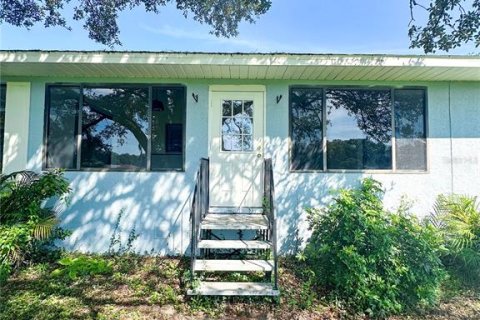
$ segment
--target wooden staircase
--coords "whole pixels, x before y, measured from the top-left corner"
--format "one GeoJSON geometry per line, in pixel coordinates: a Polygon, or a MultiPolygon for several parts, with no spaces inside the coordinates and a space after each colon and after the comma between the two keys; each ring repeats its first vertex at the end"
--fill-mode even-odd
{"type": "Polygon", "coordinates": [[[276,222],[273,201],[273,177],[271,159],[266,159],[264,163],[264,208],[244,208],[240,210],[221,208],[210,208],[208,194],[208,159],[201,159],[201,165],[197,177],[197,182],[192,203],[191,217],[192,223],[191,254],[191,271],[193,288],[187,291],[187,295],[236,296],[278,296],[278,264],[276,242],[276,222]],[[264,274],[263,280],[255,282],[234,282],[212,281],[208,280],[208,275],[214,273],[244,273],[247,272],[260,272],[264,274]],[[239,235],[238,239],[225,240],[216,236],[216,232],[228,232],[233,235],[235,230],[239,235]],[[242,235],[250,232],[250,236],[255,235],[252,239],[244,240],[242,235]],[[198,282],[197,276],[201,273],[207,278],[198,282]],[[256,258],[249,259],[241,256],[253,256],[256,258]]]}

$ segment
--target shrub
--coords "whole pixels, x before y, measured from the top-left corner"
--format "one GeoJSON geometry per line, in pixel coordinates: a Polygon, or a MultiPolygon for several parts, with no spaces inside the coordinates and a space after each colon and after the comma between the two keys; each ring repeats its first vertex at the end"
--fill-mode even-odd
{"type": "Polygon", "coordinates": [[[434,212],[428,221],[437,229],[443,240],[447,251],[442,256],[442,260],[447,268],[466,285],[480,287],[480,214],[479,205],[476,197],[472,197],[459,195],[440,195],[437,199],[434,208],[434,212]]]}
{"type": "Polygon", "coordinates": [[[440,241],[432,227],[422,227],[415,217],[409,215],[407,206],[403,206],[395,213],[389,213],[383,207],[381,199],[383,192],[380,183],[372,179],[364,179],[359,189],[342,189],[332,203],[324,210],[308,209],[310,223],[313,233],[306,247],[303,255],[315,274],[317,285],[327,288],[330,298],[343,302],[352,312],[362,312],[374,317],[381,317],[421,306],[430,306],[437,301],[440,282],[443,277],[443,269],[437,252],[440,246],[440,241]]]}
{"type": "Polygon", "coordinates": [[[69,234],[58,226],[54,208],[45,206],[45,202],[53,197],[65,197],[69,191],[68,183],[63,177],[61,171],[51,171],[40,175],[29,171],[22,171],[0,176],[0,279],[4,281],[10,272],[26,261],[45,256],[46,250],[52,249],[54,239],[63,239],[69,234]]]}
{"type": "Polygon", "coordinates": [[[82,255],[78,257],[70,257],[68,256],[61,259],[58,262],[62,267],[54,270],[52,273],[53,276],[63,276],[67,275],[71,280],[75,280],[79,276],[106,274],[111,274],[113,271],[112,263],[102,258],[98,257],[96,258],[82,255]]]}

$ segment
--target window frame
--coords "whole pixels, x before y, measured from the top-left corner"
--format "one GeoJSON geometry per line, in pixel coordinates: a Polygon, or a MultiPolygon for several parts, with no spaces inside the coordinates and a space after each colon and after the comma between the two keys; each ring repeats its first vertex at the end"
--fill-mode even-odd
{"type": "Polygon", "coordinates": [[[411,85],[397,86],[369,85],[329,85],[301,84],[299,85],[289,85],[288,90],[288,162],[289,172],[294,173],[373,173],[380,174],[385,173],[404,174],[415,173],[428,174],[430,171],[429,141],[428,86],[409,86],[411,85]],[[363,90],[390,90],[391,102],[391,122],[392,136],[391,140],[392,146],[392,169],[328,169],[327,156],[327,130],[326,121],[327,117],[326,98],[326,93],[328,89],[363,90]],[[306,88],[322,90],[322,145],[323,169],[307,169],[295,170],[292,168],[293,152],[292,125],[291,90],[306,88]],[[395,115],[395,90],[422,90],[424,97],[424,112],[425,148],[426,166],[425,170],[411,169],[396,169],[396,148],[395,115]]]}
{"type": "Polygon", "coordinates": [[[185,172],[186,146],[187,101],[187,85],[176,83],[124,83],[120,82],[110,83],[65,83],[61,82],[59,83],[45,83],[44,121],[42,162],[42,170],[50,170],[55,168],[47,166],[47,150],[50,122],[49,124],[50,107],[50,87],[76,87],[80,88],[79,105],[77,111],[76,146],[76,169],[60,168],[68,172],[185,172]],[[84,94],[83,92],[84,88],[129,88],[127,87],[140,88],[148,88],[148,129],[146,133],[147,141],[147,156],[145,168],[97,168],[81,167],[82,119],[83,115],[82,113],[84,94]],[[170,168],[160,169],[151,169],[151,149],[152,137],[151,133],[152,127],[152,94],[153,88],[184,88],[184,98],[185,104],[182,113],[183,122],[182,141],[182,163],[181,168],[175,169],[170,168]]]}

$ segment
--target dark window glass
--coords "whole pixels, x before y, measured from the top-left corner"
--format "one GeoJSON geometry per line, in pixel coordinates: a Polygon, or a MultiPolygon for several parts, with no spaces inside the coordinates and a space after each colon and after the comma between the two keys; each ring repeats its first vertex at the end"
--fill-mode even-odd
{"type": "Polygon", "coordinates": [[[391,147],[392,131],[392,119],[391,96],[390,90],[332,89],[328,89],[326,93],[327,123],[327,169],[392,169],[392,151],[391,147]]]}
{"type": "Polygon", "coordinates": [[[2,171],[3,165],[3,157],[4,139],[5,117],[6,94],[6,86],[7,85],[4,84],[0,85],[0,172],[2,171]]]}
{"type": "Polygon", "coordinates": [[[147,141],[149,94],[148,87],[109,87],[101,88],[85,87],[83,91],[82,126],[81,168],[137,169],[146,169],[146,159],[148,140],[147,141]]]}
{"type": "Polygon", "coordinates": [[[292,148],[291,153],[291,170],[323,170],[323,152],[322,148],[323,128],[322,103],[323,105],[323,90],[316,88],[292,88],[290,91],[290,119],[292,148]]]}
{"type": "Polygon", "coordinates": [[[186,103],[185,94],[185,89],[182,87],[152,87],[152,111],[151,170],[158,170],[168,169],[183,170],[184,139],[183,135],[185,119],[185,107],[186,103]]]}
{"type": "Polygon", "coordinates": [[[48,87],[47,95],[49,106],[46,153],[47,157],[46,167],[51,168],[59,168],[76,169],[77,147],[77,137],[78,111],[80,100],[80,87],[56,86],[48,87]]]}
{"type": "Polygon", "coordinates": [[[418,89],[403,89],[399,90],[395,90],[394,96],[395,100],[394,108],[395,112],[396,164],[396,168],[400,170],[426,170],[426,139],[425,116],[425,91],[418,89]]]}

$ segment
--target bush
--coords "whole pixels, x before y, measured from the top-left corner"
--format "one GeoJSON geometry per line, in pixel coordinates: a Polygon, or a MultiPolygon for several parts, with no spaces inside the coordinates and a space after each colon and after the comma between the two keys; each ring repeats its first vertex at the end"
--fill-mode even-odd
{"type": "Polygon", "coordinates": [[[61,259],[58,262],[62,267],[54,270],[52,273],[53,276],[63,276],[67,275],[71,280],[76,280],[78,276],[95,275],[100,275],[111,274],[113,271],[112,262],[108,262],[106,259],[99,257],[91,257],[80,255],[82,256],[74,257],[68,256],[61,259]]]}
{"type": "Polygon", "coordinates": [[[431,227],[424,227],[412,216],[408,213],[408,208],[404,205],[395,213],[389,213],[383,207],[381,199],[383,192],[380,183],[372,179],[364,179],[359,189],[342,189],[331,205],[324,210],[308,209],[310,223],[313,233],[306,247],[303,255],[315,274],[317,285],[327,288],[330,298],[343,302],[353,312],[366,313],[374,317],[381,317],[419,307],[432,305],[437,301],[440,283],[444,275],[438,254],[440,239],[431,227]]]}
{"type": "Polygon", "coordinates": [[[68,183],[63,177],[60,171],[47,172],[41,175],[28,171],[21,171],[6,175],[0,175],[0,281],[4,281],[10,272],[20,266],[21,264],[39,257],[46,257],[46,251],[52,248],[54,239],[64,239],[69,233],[57,226],[58,222],[53,208],[45,206],[45,202],[53,197],[65,197],[69,191],[68,183]]]}
{"type": "Polygon", "coordinates": [[[453,195],[448,196],[440,195],[437,199],[434,208],[434,212],[428,221],[437,229],[443,240],[447,251],[442,256],[442,260],[449,271],[454,275],[460,279],[462,283],[469,286],[480,287],[480,214],[479,205],[476,197],[453,195]]]}

